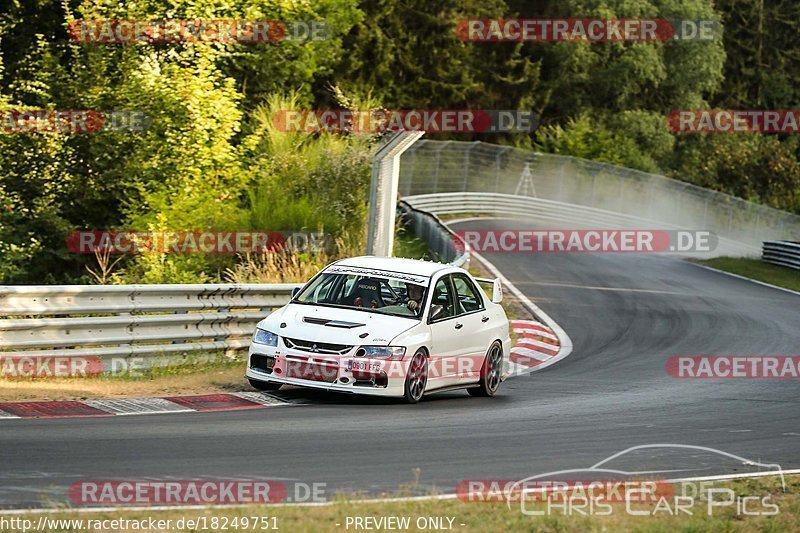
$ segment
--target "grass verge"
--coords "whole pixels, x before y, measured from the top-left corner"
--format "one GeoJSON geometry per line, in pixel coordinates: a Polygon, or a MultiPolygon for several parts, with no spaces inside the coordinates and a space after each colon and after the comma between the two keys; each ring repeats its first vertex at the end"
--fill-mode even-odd
{"type": "Polygon", "coordinates": [[[213,361],[192,363],[178,366],[160,367],[138,371],[133,375],[115,376],[102,375],[98,377],[46,379],[0,379],[0,401],[28,401],[79,400],[101,398],[142,397],[222,393],[251,390],[244,376],[245,368],[244,358],[231,359],[220,357],[213,361]]]}
{"type": "MultiPolygon", "coordinates": [[[[221,531],[268,530],[276,526],[278,530],[306,532],[337,532],[369,529],[384,531],[390,529],[387,522],[370,522],[371,528],[355,527],[356,518],[407,520],[408,528],[396,527],[391,529],[411,531],[445,529],[462,532],[543,531],[547,532],[596,531],[689,531],[693,532],[742,531],[800,531],[800,476],[787,476],[786,493],[782,490],[778,477],[758,478],[715,483],[713,487],[730,489],[731,493],[713,496],[714,503],[730,502],[729,504],[709,506],[707,486],[689,502],[685,501],[681,512],[675,512],[675,497],[666,497],[660,502],[630,504],[630,509],[642,514],[632,515],[625,503],[608,504],[610,510],[602,507],[604,515],[599,515],[601,507],[577,509],[582,503],[578,499],[574,505],[548,505],[542,502],[526,504],[527,514],[522,512],[519,502],[466,502],[457,499],[370,503],[340,499],[330,505],[312,506],[278,506],[260,505],[226,508],[194,510],[87,512],[80,513],[68,510],[48,514],[49,531],[63,530],[53,520],[63,519],[82,520],[71,524],[71,531],[125,531],[146,529],[108,522],[93,528],[90,521],[121,520],[138,521],[165,520],[157,529],[161,531],[221,531]],[[203,522],[187,527],[187,520],[199,520],[203,522]],[[258,527],[253,528],[253,519],[258,520],[258,527]],[[746,507],[742,505],[743,498],[748,498],[746,507]],[[529,511],[543,513],[534,517],[529,511]],[[249,526],[243,527],[245,517],[249,526]]],[[[17,528],[8,527],[9,516],[0,516],[0,531],[22,531],[22,524],[17,528]]],[[[14,517],[37,525],[40,515],[32,514],[14,517]]]]}
{"type": "Polygon", "coordinates": [[[800,292],[800,271],[764,262],[759,259],[743,258],[720,257],[713,259],[698,261],[700,264],[774,285],[800,292]]]}
{"type": "Polygon", "coordinates": [[[430,260],[430,256],[427,244],[421,239],[406,231],[403,227],[398,225],[395,234],[393,249],[393,254],[395,257],[416,259],[423,259],[430,260]]]}

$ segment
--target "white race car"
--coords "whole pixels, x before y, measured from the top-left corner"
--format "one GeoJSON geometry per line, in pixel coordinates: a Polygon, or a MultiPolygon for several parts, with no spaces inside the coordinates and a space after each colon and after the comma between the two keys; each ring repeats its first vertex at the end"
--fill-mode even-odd
{"type": "Polygon", "coordinates": [[[478,282],[492,284],[492,298],[487,297],[470,274],[461,268],[428,261],[368,256],[342,260],[329,265],[293,294],[292,300],[259,323],[251,343],[246,374],[252,386],[260,390],[276,390],[284,384],[341,392],[403,398],[410,403],[417,403],[426,392],[466,388],[473,396],[493,396],[508,373],[508,359],[511,346],[508,320],[501,306],[502,290],[499,280],[477,278],[478,282]]]}

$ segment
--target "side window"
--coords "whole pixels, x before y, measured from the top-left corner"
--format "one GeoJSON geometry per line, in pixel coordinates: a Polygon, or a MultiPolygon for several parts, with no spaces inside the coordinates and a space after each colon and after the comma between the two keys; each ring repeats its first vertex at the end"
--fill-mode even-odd
{"type": "Polygon", "coordinates": [[[450,288],[449,275],[447,275],[438,280],[434,287],[431,303],[434,305],[438,305],[444,307],[444,312],[438,320],[444,319],[450,317],[455,316],[455,308],[453,296],[450,288]]]}
{"type": "Polygon", "coordinates": [[[461,311],[459,312],[468,313],[483,309],[483,302],[477,289],[474,285],[471,280],[462,274],[454,274],[453,281],[461,311]]]}
{"type": "Polygon", "coordinates": [[[327,279],[323,279],[318,285],[310,299],[306,299],[305,301],[309,301],[315,303],[324,302],[330,295],[332,289],[336,282],[337,276],[333,275],[327,275],[327,279]]]}

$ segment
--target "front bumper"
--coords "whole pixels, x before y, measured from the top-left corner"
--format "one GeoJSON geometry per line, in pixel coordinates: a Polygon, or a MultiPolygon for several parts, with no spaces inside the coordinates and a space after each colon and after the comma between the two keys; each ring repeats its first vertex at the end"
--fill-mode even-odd
{"type": "Polygon", "coordinates": [[[259,345],[251,345],[245,377],[250,379],[291,385],[322,390],[355,394],[390,397],[403,397],[404,390],[407,360],[393,361],[350,356],[321,356],[288,354],[271,347],[259,345]],[[353,360],[368,369],[353,368],[353,360]]]}

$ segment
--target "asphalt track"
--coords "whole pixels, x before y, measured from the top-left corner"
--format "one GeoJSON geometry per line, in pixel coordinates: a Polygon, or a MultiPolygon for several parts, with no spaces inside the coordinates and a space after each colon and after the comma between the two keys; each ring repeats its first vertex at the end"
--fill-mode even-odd
{"type": "MultiPolygon", "coordinates": [[[[571,356],[540,372],[506,381],[495,399],[470,398],[464,391],[431,396],[414,406],[379,400],[297,391],[280,392],[288,398],[309,401],[306,405],[245,411],[83,419],[0,420],[0,508],[39,506],[64,501],[68,484],[85,479],[186,479],[209,478],[280,479],[327,483],[327,491],[358,491],[372,495],[395,492],[404,485],[413,492],[451,491],[461,479],[515,479],[561,469],[587,467],[633,445],[672,443],[704,446],[788,468],[800,468],[800,388],[797,380],[750,379],[694,380],[670,378],[665,371],[665,361],[673,355],[800,355],[800,296],[703,269],[677,258],[642,254],[484,254],[499,270],[568,332],[575,346],[571,356]]],[[[672,470],[687,477],[745,471],[745,466],[703,454],[654,450],[627,455],[624,468],[636,470],[672,470]]],[[[520,223],[487,220],[462,224],[460,228],[523,227],[520,223]]]]}

